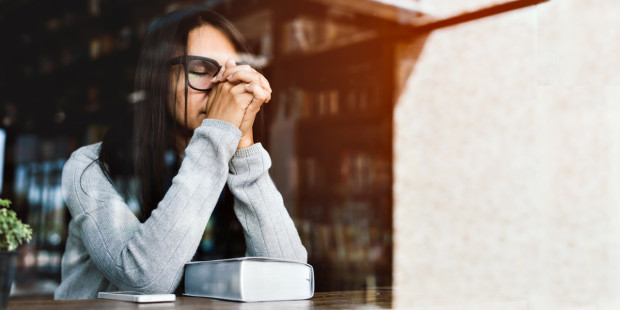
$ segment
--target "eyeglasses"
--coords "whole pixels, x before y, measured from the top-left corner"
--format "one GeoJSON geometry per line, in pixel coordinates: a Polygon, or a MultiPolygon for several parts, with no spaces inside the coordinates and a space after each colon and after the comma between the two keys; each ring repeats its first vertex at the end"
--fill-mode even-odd
{"type": "MultiPolygon", "coordinates": [[[[190,87],[196,90],[203,91],[210,90],[212,82],[211,81],[219,72],[221,68],[220,64],[216,60],[205,57],[187,55],[187,64],[185,72],[186,78],[190,87]]],[[[184,56],[180,56],[170,60],[170,65],[184,64],[184,56]]]]}

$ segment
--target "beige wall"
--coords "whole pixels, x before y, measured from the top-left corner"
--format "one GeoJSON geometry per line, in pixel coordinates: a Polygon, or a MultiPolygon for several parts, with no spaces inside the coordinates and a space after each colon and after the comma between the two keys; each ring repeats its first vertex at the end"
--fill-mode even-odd
{"type": "MultiPolygon", "coordinates": [[[[396,305],[469,305],[476,310],[481,305],[499,309],[605,308],[620,305],[620,39],[620,0],[553,0],[545,4],[433,32],[427,37],[413,71],[399,80],[404,87],[395,109],[394,264],[394,284],[398,291],[396,305]]],[[[448,10],[450,2],[457,8],[461,0],[442,0],[434,4],[438,9],[448,10]]],[[[409,58],[418,57],[419,49],[412,48],[409,58]]]]}

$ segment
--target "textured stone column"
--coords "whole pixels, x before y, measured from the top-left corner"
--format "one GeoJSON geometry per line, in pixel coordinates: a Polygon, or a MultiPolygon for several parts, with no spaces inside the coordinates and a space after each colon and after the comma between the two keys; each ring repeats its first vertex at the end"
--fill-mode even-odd
{"type": "MultiPolygon", "coordinates": [[[[396,306],[456,305],[478,309],[543,309],[589,307],[612,307],[620,302],[620,37],[620,2],[615,0],[588,1],[561,0],[432,32],[421,48],[403,56],[403,64],[416,58],[413,70],[407,75],[400,74],[401,90],[395,111],[394,164],[394,286],[404,294],[397,295],[396,306]]],[[[444,0],[436,3],[439,8],[459,5],[459,0],[444,0]]],[[[419,39],[412,38],[411,45],[419,44],[419,39]]]]}

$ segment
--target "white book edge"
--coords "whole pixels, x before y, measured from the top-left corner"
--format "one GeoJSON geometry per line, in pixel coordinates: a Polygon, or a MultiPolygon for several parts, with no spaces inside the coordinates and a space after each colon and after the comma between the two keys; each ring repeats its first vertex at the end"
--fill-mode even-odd
{"type": "MultiPolygon", "coordinates": [[[[268,300],[262,299],[258,300],[244,299],[242,291],[240,298],[225,298],[202,294],[200,295],[183,293],[183,296],[193,297],[210,298],[221,300],[235,301],[240,302],[263,302],[303,300],[312,298],[314,296],[315,288],[315,283],[313,266],[307,263],[294,260],[266,257],[251,256],[249,257],[239,257],[235,258],[201,261],[194,261],[185,264],[188,265],[208,264],[232,261],[259,261],[280,262],[298,264],[308,266],[312,276],[311,278],[310,293],[307,297],[291,299],[272,299],[268,300]]],[[[240,269],[243,269],[244,265],[242,263],[240,269]]],[[[240,281],[244,281],[242,277],[240,281]]]]}
{"type": "Polygon", "coordinates": [[[205,263],[211,263],[231,261],[256,260],[261,261],[277,261],[291,263],[301,264],[306,265],[311,268],[313,267],[309,264],[294,260],[283,259],[279,258],[275,258],[255,256],[249,256],[247,257],[243,257],[224,259],[213,260],[203,261],[194,261],[186,263],[186,265],[198,264],[205,263]]]}

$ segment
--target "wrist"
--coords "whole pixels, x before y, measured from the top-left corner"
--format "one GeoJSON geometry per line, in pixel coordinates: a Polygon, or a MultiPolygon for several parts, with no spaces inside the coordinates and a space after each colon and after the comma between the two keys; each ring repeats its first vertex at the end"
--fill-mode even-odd
{"type": "Polygon", "coordinates": [[[251,147],[253,145],[254,145],[253,137],[252,135],[248,135],[248,136],[243,135],[240,140],[237,149],[243,149],[251,147]]]}

